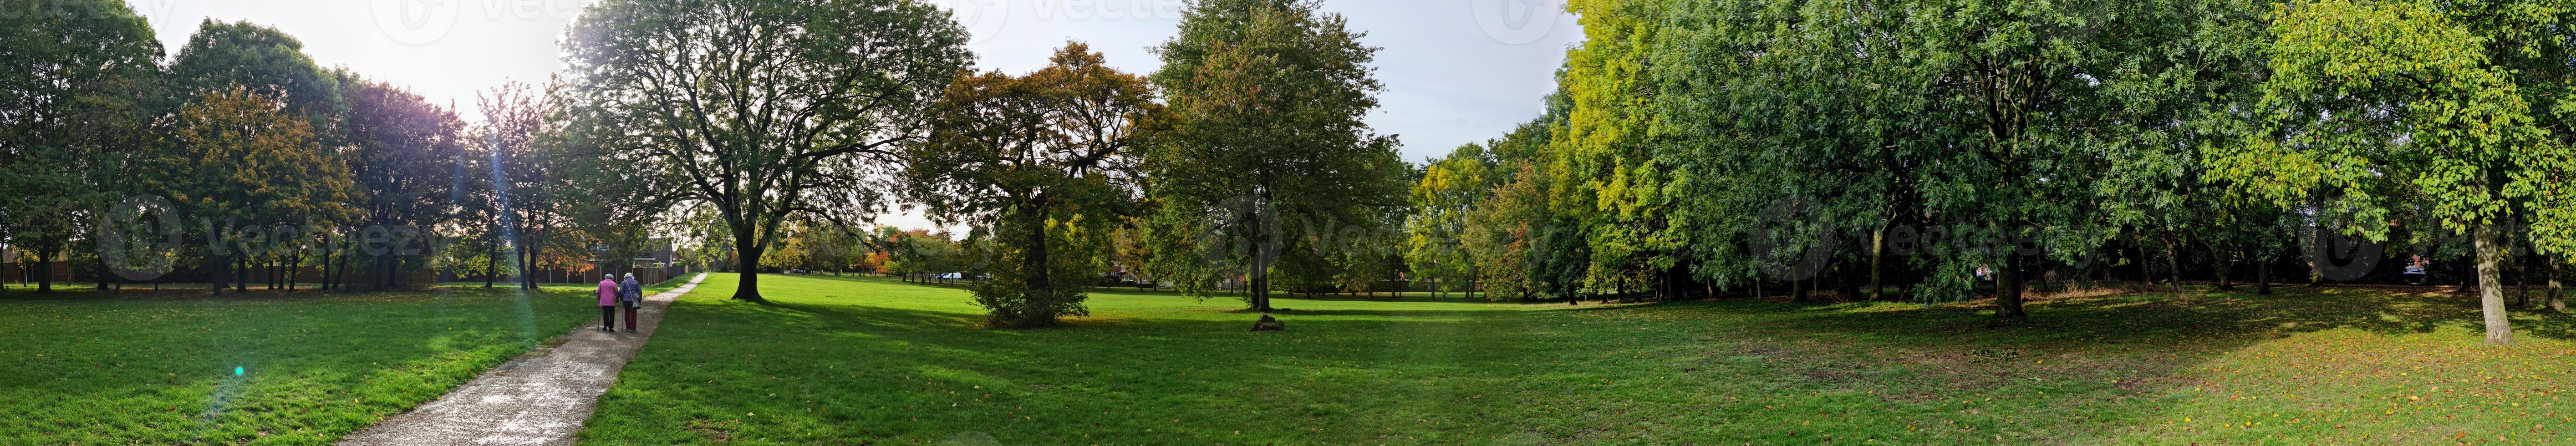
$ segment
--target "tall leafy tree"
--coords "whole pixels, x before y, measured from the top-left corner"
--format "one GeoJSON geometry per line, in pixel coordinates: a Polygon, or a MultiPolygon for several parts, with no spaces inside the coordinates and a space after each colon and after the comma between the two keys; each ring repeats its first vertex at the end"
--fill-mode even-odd
{"type": "MultiPolygon", "coordinates": [[[[455,190],[465,156],[464,123],[453,110],[427,102],[424,98],[403,88],[343,73],[340,80],[349,110],[339,126],[349,144],[347,165],[358,192],[357,209],[362,212],[357,222],[367,226],[411,227],[424,236],[435,230],[456,210],[455,190]]],[[[427,266],[424,255],[402,255],[404,251],[427,252],[426,243],[414,243],[371,254],[375,264],[366,273],[371,289],[390,288],[403,273],[427,266]]]]}
{"type": "Polygon", "coordinates": [[[1665,190],[1675,181],[1671,161],[1654,156],[1656,109],[1652,106],[1658,85],[1652,73],[1664,61],[1655,45],[1665,28],[1658,20],[1665,2],[1641,0],[1580,0],[1567,3],[1567,10],[1579,14],[1587,37],[1585,44],[1569,50],[1558,84],[1573,106],[1552,140],[1550,165],[1552,205],[1559,214],[1573,218],[1589,255],[1580,274],[1584,291],[1613,294],[1642,289],[1670,290],[1681,267],[1676,240],[1668,233],[1671,201],[1665,190]]]}
{"type": "MultiPolygon", "coordinates": [[[[942,10],[916,0],[613,0],[593,5],[574,26],[566,46],[576,99],[592,128],[604,130],[588,142],[603,152],[627,153],[635,169],[684,183],[683,199],[707,204],[723,220],[744,260],[754,261],[780,238],[785,219],[798,213],[831,217],[874,211],[883,196],[883,175],[900,146],[919,142],[928,132],[927,108],[969,62],[965,31],[942,10]]],[[[735,299],[761,302],[756,268],[745,268],[735,299]]]]}
{"type": "Polygon", "coordinates": [[[1486,151],[1496,164],[1486,173],[1488,189],[1475,199],[1461,217],[1465,220],[1458,241],[1463,255],[1475,272],[1484,298],[1491,300],[1538,300],[1558,295],[1547,284],[1539,263],[1552,219],[1548,211],[1547,178],[1539,169],[1554,117],[1543,117],[1520,125],[1503,137],[1488,142],[1486,151]]]}
{"type": "MultiPolygon", "coordinates": [[[[155,158],[157,171],[165,173],[156,186],[188,215],[200,218],[193,229],[210,245],[198,255],[210,270],[222,270],[227,264],[241,270],[250,259],[238,242],[242,234],[237,228],[260,228],[299,223],[301,218],[346,218],[356,193],[349,170],[314,140],[306,121],[292,116],[284,103],[259,96],[244,87],[230,91],[207,96],[179,112],[175,135],[180,147],[155,158]]],[[[218,280],[213,286],[219,294],[224,283],[218,280]]]]}
{"type": "MultiPolygon", "coordinates": [[[[319,67],[302,50],[301,41],[276,29],[247,22],[204,21],[169,64],[168,88],[193,107],[201,100],[240,94],[278,105],[277,112],[303,122],[302,143],[326,149],[327,157],[310,162],[326,162],[345,173],[350,160],[335,150],[349,144],[340,124],[346,115],[346,97],[340,84],[341,76],[319,67]]],[[[229,240],[235,229],[256,225],[277,224],[335,223],[350,221],[337,212],[349,207],[322,208],[333,212],[279,217],[281,222],[238,220],[251,215],[229,215],[187,214],[221,226],[194,225],[198,240],[229,240]]],[[[250,258],[219,252],[200,253],[207,266],[220,270],[229,264],[231,271],[210,271],[218,285],[228,283],[237,288],[246,288],[250,258]]],[[[330,251],[344,253],[355,250],[354,238],[344,234],[330,251]]],[[[222,194],[226,191],[190,190],[191,194],[222,194]]]]}
{"type": "MultiPolygon", "coordinates": [[[[1155,235],[1165,246],[1226,245],[1212,240],[1245,240],[1233,254],[1221,256],[1249,282],[1248,304],[1255,310],[1269,312],[1272,264],[1283,253],[1299,253],[1289,259],[1320,262],[1326,259],[1314,230],[1377,224],[1388,208],[1403,204],[1405,166],[1396,155],[1394,138],[1375,134],[1362,119],[1378,105],[1374,94],[1383,88],[1368,65],[1377,49],[1358,42],[1364,34],[1349,30],[1340,15],[1319,13],[1315,2],[1294,0],[1193,0],[1184,10],[1178,35],[1154,49],[1165,65],[1150,76],[1176,117],[1172,131],[1157,143],[1147,158],[1157,210],[1155,235]]],[[[1210,283],[1226,273],[1193,266],[1157,268],[1173,272],[1196,269],[1191,282],[1210,283]]],[[[1159,256],[1157,262],[1205,262],[1192,256],[1159,256]]]]}
{"type": "Polygon", "coordinates": [[[275,28],[247,22],[225,22],[206,19],[168,66],[171,85],[184,98],[197,98],[226,93],[235,88],[247,89],[248,93],[284,103],[293,115],[308,120],[319,136],[331,137],[330,123],[344,109],[346,95],[340,92],[340,77],[318,66],[303,51],[302,41],[275,28]]]}
{"type": "Polygon", "coordinates": [[[1411,270],[1428,277],[1453,281],[1474,281],[1477,263],[1461,245],[1470,228],[1470,215],[1479,201],[1492,194],[1499,176],[1495,171],[1497,161],[1482,144],[1467,144],[1456,149],[1446,157],[1430,160],[1425,167],[1424,175],[1412,188],[1412,213],[1405,224],[1409,237],[1405,253],[1411,270]]]}
{"type": "Polygon", "coordinates": [[[1133,159],[1145,132],[1167,120],[1144,78],[1106,67],[1102,56],[1077,41],[1056,51],[1049,66],[1019,77],[994,71],[957,80],[933,109],[935,127],[928,141],[903,149],[905,196],[927,207],[928,214],[945,224],[973,224],[995,239],[993,278],[975,286],[976,300],[990,312],[993,325],[1012,327],[1053,325],[1061,316],[1089,314],[1082,303],[1101,266],[1099,256],[1074,255],[1073,250],[1102,250],[1114,225],[1124,221],[1139,191],[1133,159]]]}
{"type": "Polygon", "coordinates": [[[2209,155],[2213,177],[2232,183],[2243,194],[2287,205],[2313,205],[2318,218],[2355,235],[2383,241],[2404,212],[2418,212],[2447,231],[2469,236],[2476,256],[2475,271],[2489,344],[2512,343],[2499,272],[2502,224],[2517,217],[2530,221],[2535,244],[2564,256],[2576,242],[2570,231],[2576,223],[2576,191],[2569,190],[2576,154],[2536,122],[2533,96],[2563,89],[2564,79],[2526,72],[2563,72],[2568,55],[2561,38],[2529,33],[2536,29],[2557,29],[2568,10],[2552,2],[2507,2],[2468,4],[2417,1],[2363,2],[2332,0],[2275,10],[2268,54],[2272,68],[2256,108],[2261,127],[2245,143],[2209,155]]]}
{"type": "MultiPolygon", "coordinates": [[[[469,208],[481,218],[487,254],[514,268],[522,289],[535,289],[540,260],[549,246],[559,246],[564,238],[548,237],[572,225],[572,201],[578,199],[556,155],[564,151],[549,148],[565,133],[564,98],[552,84],[542,89],[525,83],[510,83],[478,96],[478,105],[486,119],[474,130],[470,170],[458,178],[474,180],[477,200],[469,208]]],[[[486,264],[486,277],[496,277],[501,272],[496,264],[486,264]]]]}
{"type": "Polygon", "coordinates": [[[2104,170],[2093,183],[2104,227],[2125,227],[2135,246],[2165,251],[2163,269],[2173,292],[2182,295],[2182,261],[2194,246],[2206,247],[2223,286],[2239,257],[2263,266],[2285,250],[2288,232],[2276,207],[2228,198],[2225,184],[2208,182],[2201,153],[2241,142],[2264,70],[2266,1],[2217,1],[2213,2],[2159,2],[2112,26],[2128,28],[2151,44],[2123,55],[2102,78],[2106,87],[2100,91],[2104,119],[2099,129],[2084,136],[2094,146],[2104,170]]]}
{"type": "Polygon", "coordinates": [[[130,177],[138,170],[137,158],[161,144],[159,124],[170,105],[161,89],[161,47],[148,24],[120,0],[53,1],[9,0],[0,2],[13,16],[0,25],[0,66],[11,67],[0,71],[0,168],[11,173],[0,176],[0,212],[0,240],[35,256],[39,289],[51,290],[51,266],[68,250],[105,206],[135,189],[130,177]]]}

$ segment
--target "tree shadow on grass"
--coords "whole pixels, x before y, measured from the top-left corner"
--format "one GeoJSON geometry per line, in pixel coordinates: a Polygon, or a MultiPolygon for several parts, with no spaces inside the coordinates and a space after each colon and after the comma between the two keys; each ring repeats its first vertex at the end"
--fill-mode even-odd
{"type": "MultiPolygon", "coordinates": [[[[1388,310],[1366,309],[1293,309],[1271,314],[1276,317],[1285,320],[1302,316],[1360,316],[1441,318],[1487,316],[1495,315],[1502,312],[1493,310],[1388,310]]],[[[1248,309],[1228,309],[1220,312],[1246,315],[1244,322],[1248,323],[1261,312],[1248,309]]]]}
{"type": "MultiPolygon", "coordinates": [[[[984,432],[1010,443],[1095,442],[1202,443],[1300,442],[1474,444],[1503,436],[1566,444],[1712,442],[1817,443],[1817,431],[1900,442],[1944,444],[1973,442],[2108,443],[2183,401],[2162,397],[2189,369],[2258,343],[2332,328],[2401,336],[2476,325],[2475,303],[2468,299],[2338,291],[2201,297],[2188,301],[2129,296],[2034,301],[2029,323],[1995,329],[1984,305],[1796,304],[1726,301],[1482,311],[1377,309],[1292,311],[1287,333],[1245,333],[1249,315],[1154,314],[1126,323],[1029,330],[974,330],[975,312],[889,307],[890,303],[780,297],[770,306],[687,300],[602,404],[585,439],[655,444],[710,441],[689,426],[724,425],[727,436],[797,444],[934,441],[965,431],[984,432]],[[1962,406],[1954,400],[2007,399],[1962,406]]],[[[2567,340],[2574,328],[2563,315],[2520,314],[2516,325],[2530,336],[2567,340]]]]}
{"type": "Polygon", "coordinates": [[[1472,325],[1453,314],[1383,313],[1390,318],[1348,317],[1362,313],[1294,317],[1289,333],[1246,333],[1244,320],[1149,316],[1141,322],[1025,330],[968,329],[981,314],[881,306],[836,299],[778,297],[768,306],[706,300],[682,301],[647,350],[620,375],[624,383],[603,400],[593,432],[605,438],[649,444],[699,442],[683,426],[741,420],[734,437],[759,437],[792,444],[828,444],[865,439],[912,438],[933,441],[961,431],[988,432],[1013,444],[1091,438],[1198,444],[1235,443],[1251,438],[1304,439],[1320,430],[1371,438],[1388,426],[1413,426],[1428,418],[1463,425],[1476,410],[1421,410],[1423,398],[1446,400],[1456,382],[1412,377],[1467,376],[1493,367],[1494,348],[1465,345],[1490,339],[1456,333],[1494,325],[1472,325]],[[653,394],[684,389],[693,397],[653,400],[653,394]]]}
{"type": "MultiPolygon", "coordinates": [[[[1904,304],[1802,304],[1744,301],[1711,301],[1562,309],[1544,312],[1628,325],[1670,324],[1696,332],[1686,340],[1658,341],[1691,347],[1662,349],[1660,355],[1700,354],[1680,367],[1705,379],[1687,385],[1728,386],[1750,379],[1773,392],[1757,405],[1711,404],[1715,411],[1741,413],[1834,413],[1851,410],[1808,395],[1860,392],[1872,393],[1873,420],[1803,426],[1815,432],[1887,432],[1892,438],[1919,443],[1988,442],[1987,434],[2002,434],[2001,440],[2047,444],[2135,442],[2144,425],[2171,421],[2157,418],[2188,399],[2170,392],[2200,384],[2202,366],[2257,344],[2338,328],[2386,337],[2457,332],[2459,345],[2475,345],[2481,322],[2475,298],[2458,295],[2327,288],[2320,290],[2287,290],[2277,295],[2215,294],[2180,300],[2155,295],[2041,299],[2030,304],[2028,322],[1995,327],[1989,302],[1925,306],[1904,304]],[[1982,413],[2085,413],[2048,424],[1982,413]],[[1972,426],[1977,435],[1914,428],[1925,423],[1972,426]],[[1946,400],[2006,398],[2017,402],[1943,405],[1946,400]]],[[[2518,311],[2513,322],[2520,337],[2557,340],[2576,339],[2576,319],[2556,312],[2518,311]]],[[[1814,439],[1758,430],[1732,433],[1725,439],[1808,443],[1814,439]]],[[[1559,438],[1572,443],[1612,441],[1583,429],[1562,429],[1559,438]]],[[[1592,347],[1618,352],[1618,337],[1592,342],[1592,347]]],[[[1619,420],[1601,420],[1587,427],[1618,431],[1619,420]]],[[[2348,350],[2418,348],[2390,345],[2343,346],[2348,350]]],[[[1662,403],[1679,409],[1696,403],[1688,399],[1662,403]]],[[[2235,367],[2272,367],[2258,358],[2235,367]]],[[[2328,362],[2312,366],[2362,365],[2328,362]]]]}
{"type": "MultiPolygon", "coordinates": [[[[2354,329],[2380,335],[2427,334],[2446,326],[2482,330],[2482,320],[2474,297],[2329,288],[2264,296],[2234,293],[2202,296],[2188,300],[2134,295],[2040,300],[2030,305],[2028,322],[1992,328],[1991,308],[1986,303],[1942,305],[1916,310],[1880,311],[1835,311],[1868,307],[1864,304],[1819,306],[1786,304],[1716,304],[1731,309],[1785,313],[1803,322],[1790,329],[1820,333],[1864,333],[1890,337],[1929,336],[1944,342],[2051,343],[2102,343],[2255,342],[2332,329],[2354,329]]],[[[2576,320],[2561,314],[2518,310],[2513,316],[2517,332],[2558,340],[2576,339],[2576,320]]]]}

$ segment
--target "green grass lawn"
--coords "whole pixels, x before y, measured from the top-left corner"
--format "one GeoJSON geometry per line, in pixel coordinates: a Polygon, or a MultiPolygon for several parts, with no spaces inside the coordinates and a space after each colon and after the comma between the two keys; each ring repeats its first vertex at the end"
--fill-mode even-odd
{"type": "Polygon", "coordinates": [[[416,292],[372,294],[293,293],[210,296],[200,291],[111,295],[82,291],[51,294],[13,293],[0,296],[0,382],[0,445],[194,445],[198,444],[319,445],[435,398],[488,368],[597,317],[596,302],[584,289],[564,287],[525,297],[516,291],[450,287],[416,292]]]}
{"type": "Polygon", "coordinates": [[[2481,347],[2471,298],[2380,290],[2287,288],[2279,295],[2125,296],[2049,299],[2034,303],[2030,325],[1988,329],[1988,314],[1971,305],[1850,304],[1812,305],[1732,301],[1619,306],[1582,306],[1284,299],[1286,333],[1246,333],[1252,318],[1233,301],[1115,292],[1094,294],[1093,315],[1061,328],[1016,331],[973,328],[978,316],[960,289],[899,284],[878,278],[764,276],[768,306],[729,301],[734,278],[720,274],[678,303],[655,339],[625,370],[581,435],[584,444],[1862,444],[2554,443],[2576,442],[2576,412],[2558,406],[2576,385],[2576,328],[2566,314],[2518,314],[2522,345],[2481,347]]]}

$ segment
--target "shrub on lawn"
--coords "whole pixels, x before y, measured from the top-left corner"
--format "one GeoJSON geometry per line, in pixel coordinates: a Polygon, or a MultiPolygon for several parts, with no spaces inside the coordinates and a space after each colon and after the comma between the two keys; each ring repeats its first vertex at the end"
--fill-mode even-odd
{"type": "MultiPolygon", "coordinates": [[[[985,276],[969,287],[977,304],[988,311],[987,325],[998,328],[1029,328],[1055,325],[1061,317],[1090,315],[1085,304],[1089,287],[1100,277],[1105,253],[1092,228],[1066,222],[1048,221],[1053,230],[1047,231],[1042,249],[1050,252],[1033,254],[1015,244],[1001,243],[991,233],[979,230],[968,245],[977,266],[976,273],[985,276]]],[[[1025,225],[1001,225],[1000,237],[1027,237],[1025,225]]]]}

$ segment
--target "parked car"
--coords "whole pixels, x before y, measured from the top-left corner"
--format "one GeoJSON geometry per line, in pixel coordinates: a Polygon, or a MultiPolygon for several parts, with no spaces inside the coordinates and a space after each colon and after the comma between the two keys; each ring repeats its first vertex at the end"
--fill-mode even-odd
{"type": "Polygon", "coordinates": [[[810,273],[806,270],[800,269],[790,269],[785,271],[785,274],[789,274],[793,275],[798,274],[806,274],[810,273]]]}

